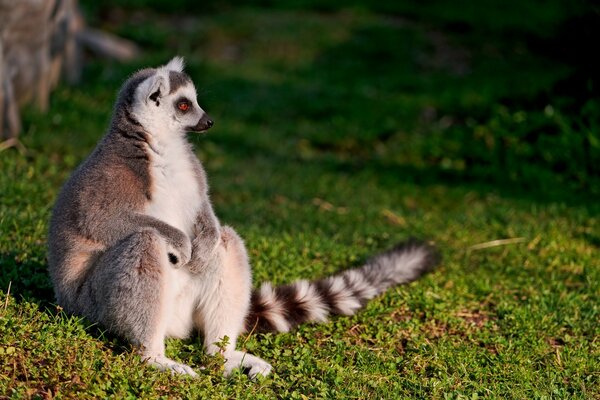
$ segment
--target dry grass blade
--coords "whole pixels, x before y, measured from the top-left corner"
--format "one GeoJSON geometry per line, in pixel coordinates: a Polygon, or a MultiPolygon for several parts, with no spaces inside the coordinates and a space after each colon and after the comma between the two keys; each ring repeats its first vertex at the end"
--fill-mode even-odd
{"type": "Polygon", "coordinates": [[[519,237],[517,238],[501,239],[485,242],[470,246],[466,249],[469,251],[478,250],[494,247],[514,244],[521,243],[527,241],[527,239],[523,237],[519,237]]]}
{"type": "Polygon", "coordinates": [[[6,308],[7,310],[10,294],[12,281],[9,281],[8,288],[6,293],[6,297],[4,307],[3,312],[6,312],[6,308]]]}
{"type": "Polygon", "coordinates": [[[394,225],[402,226],[406,226],[407,224],[406,220],[403,217],[396,214],[390,210],[388,209],[383,209],[381,213],[385,217],[388,222],[394,225]]]}
{"type": "Polygon", "coordinates": [[[26,151],[26,149],[24,145],[16,138],[11,138],[4,141],[0,142],[0,152],[1,152],[10,148],[14,147],[17,148],[23,155],[26,151]]]}

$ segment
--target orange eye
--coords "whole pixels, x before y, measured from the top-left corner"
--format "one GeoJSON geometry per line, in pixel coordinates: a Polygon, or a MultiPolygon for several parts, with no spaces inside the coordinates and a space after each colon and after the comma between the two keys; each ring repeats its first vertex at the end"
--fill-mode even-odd
{"type": "Polygon", "coordinates": [[[179,110],[184,111],[188,111],[189,107],[190,107],[189,103],[185,102],[180,102],[178,105],[179,110]]]}

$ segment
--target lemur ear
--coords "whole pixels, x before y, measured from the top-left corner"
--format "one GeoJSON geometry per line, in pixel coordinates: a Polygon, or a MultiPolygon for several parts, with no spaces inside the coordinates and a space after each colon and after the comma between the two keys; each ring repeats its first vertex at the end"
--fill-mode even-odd
{"type": "Polygon", "coordinates": [[[168,92],[167,82],[165,78],[160,74],[156,74],[148,79],[147,83],[145,86],[145,90],[143,91],[146,103],[150,102],[154,102],[157,106],[160,105],[160,101],[168,92]]]}
{"type": "Polygon", "coordinates": [[[179,56],[177,56],[172,59],[165,65],[165,69],[169,70],[170,71],[183,72],[184,66],[184,61],[183,57],[179,56]]]}

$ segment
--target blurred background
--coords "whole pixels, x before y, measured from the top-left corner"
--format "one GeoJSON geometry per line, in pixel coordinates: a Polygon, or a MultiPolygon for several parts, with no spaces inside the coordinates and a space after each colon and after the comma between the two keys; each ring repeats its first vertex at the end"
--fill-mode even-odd
{"type": "MultiPolygon", "coordinates": [[[[185,56],[192,76],[200,88],[201,104],[215,115],[218,123],[269,130],[269,134],[239,139],[255,149],[264,141],[278,141],[282,153],[306,157],[325,153],[353,164],[365,160],[394,165],[406,174],[418,174],[427,179],[479,181],[541,192],[554,191],[558,186],[599,195],[600,141],[599,58],[594,56],[600,35],[599,6],[582,0],[453,2],[437,0],[419,2],[302,0],[274,1],[208,1],[84,0],[79,2],[86,25],[137,44],[139,52],[132,51],[125,66],[106,58],[89,58],[90,50],[82,50],[83,68],[72,74],[85,91],[94,91],[93,101],[105,111],[116,90],[115,81],[120,81],[135,68],[162,63],[177,54],[185,56]]],[[[70,102],[68,93],[62,92],[56,101],[70,102]]]]}

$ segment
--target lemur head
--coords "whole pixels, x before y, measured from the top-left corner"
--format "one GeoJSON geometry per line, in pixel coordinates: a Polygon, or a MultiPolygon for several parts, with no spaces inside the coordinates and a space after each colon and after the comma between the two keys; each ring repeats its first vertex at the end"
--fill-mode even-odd
{"type": "Polygon", "coordinates": [[[132,76],[128,82],[133,81],[133,92],[130,98],[130,111],[137,120],[152,136],[167,136],[171,134],[182,134],[186,132],[202,132],[212,127],[213,121],[199,105],[197,101],[196,89],[191,79],[183,70],[184,65],[182,57],[175,57],[167,64],[158,68],[142,70],[132,76]]]}

